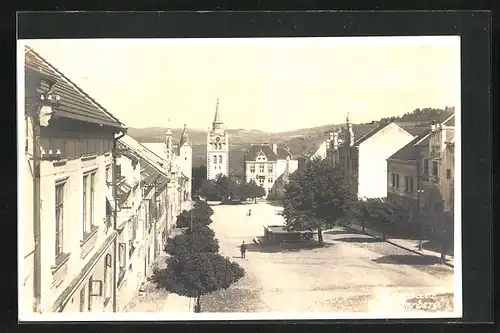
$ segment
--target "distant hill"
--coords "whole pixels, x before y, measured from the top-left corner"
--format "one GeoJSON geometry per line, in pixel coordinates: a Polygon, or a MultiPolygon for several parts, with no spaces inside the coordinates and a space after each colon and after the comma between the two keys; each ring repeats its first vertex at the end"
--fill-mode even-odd
{"type": "MultiPolygon", "coordinates": [[[[273,142],[288,147],[294,156],[309,155],[328,137],[329,133],[342,128],[346,124],[331,124],[321,126],[276,133],[257,130],[239,129],[228,129],[230,145],[230,173],[232,177],[239,178],[243,175],[243,160],[245,151],[251,143],[273,142]]],[[[454,112],[454,108],[447,108],[443,110],[427,108],[423,109],[417,109],[400,117],[384,118],[379,120],[393,120],[412,134],[418,135],[425,131],[432,121],[442,121],[454,112]]],[[[188,128],[188,135],[193,147],[193,167],[206,164],[206,140],[207,132],[204,130],[188,128]]],[[[147,128],[128,128],[128,134],[140,142],[147,143],[164,142],[165,127],[149,127],[147,128]]],[[[356,137],[360,137],[376,126],[379,121],[374,121],[369,123],[352,125],[356,137]]],[[[173,128],[172,132],[175,140],[179,140],[182,133],[183,128],[173,128]]]]}

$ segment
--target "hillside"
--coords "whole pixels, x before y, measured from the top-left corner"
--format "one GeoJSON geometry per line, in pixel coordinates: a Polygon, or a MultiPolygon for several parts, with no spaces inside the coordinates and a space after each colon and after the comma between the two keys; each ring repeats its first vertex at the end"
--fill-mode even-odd
{"type": "MultiPolygon", "coordinates": [[[[228,129],[230,141],[230,173],[232,177],[239,178],[243,175],[243,159],[246,148],[252,143],[273,142],[286,146],[295,155],[308,155],[313,151],[328,137],[328,133],[343,128],[344,124],[332,125],[334,124],[277,133],[243,129],[228,129]]],[[[417,136],[426,130],[432,121],[442,121],[454,112],[454,108],[447,108],[443,110],[427,108],[423,109],[417,109],[400,117],[384,118],[380,120],[393,120],[412,134],[417,136]]],[[[188,133],[193,149],[193,167],[204,165],[206,157],[206,130],[188,128],[188,133]]],[[[128,128],[128,134],[140,142],[145,143],[163,143],[166,129],[161,127],[150,127],[148,128],[128,128]]],[[[352,125],[356,138],[366,133],[377,125],[377,120],[369,123],[352,125]]],[[[179,140],[183,129],[177,128],[171,130],[175,139],[179,140]]]]}

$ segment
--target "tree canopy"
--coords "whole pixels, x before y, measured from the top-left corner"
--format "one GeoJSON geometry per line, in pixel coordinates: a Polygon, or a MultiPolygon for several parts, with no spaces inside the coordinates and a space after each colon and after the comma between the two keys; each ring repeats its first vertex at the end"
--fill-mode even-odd
{"type": "Polygon", "coordinates": [[[168,239],[165,251],[172,256],[182,255],[186,255],[194,253],[201,253],[206,252],[217,253],[219,250],[219,244],[217,239],[215,239],[215,234],[207,225],[195,225],[193,229],[189,229],[184,233],[168,239]]]}
{"type": "Polygon", "coordinates": [[[191,218],[194,224],[208,225],[212,223],[211,217],[213,214],[213,209],[205,201],[197,199],[193,201],[193,206],[190,211],[185,210],[181,212],[178,216],[176,222],[176,227],[181,228],[189,227],[191,223],[191,218]]]}
{"type": "Polygon", "coordinates": [[[244,270],[236,263],[231,261],[227,258],[215,253],[193,253],[188,256],[174,256],[167,259],[167,269],[160,271],[155,271],[154,280],[158,286],[180,295],[190,297],[195,297],[199,300],[200,296],[222,289],[227,289],[232,284],[236,282],[244,276],[244,270]]]}
{"type": "Polygon", "coordinates": [[[303,168],[292,174],[289,181],[285,186],[285,193],[283,203],[284,209],[282,213],[285,219],[286,225],[289,230],[318,230],[318,237],[321,244],[322,241],[321,230],[351,217],[352,212],[356,207],[357,198],[356,194],[351,191],[351,185],[348,177],[345,177],[344,173],[340,167],[331,167],[326,160],[314,159],[303,168]]]}

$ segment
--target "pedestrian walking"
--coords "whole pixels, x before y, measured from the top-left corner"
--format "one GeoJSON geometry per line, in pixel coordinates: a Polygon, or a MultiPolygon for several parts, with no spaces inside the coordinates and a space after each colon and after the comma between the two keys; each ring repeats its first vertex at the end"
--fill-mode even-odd
{"type": "Polygon", "coordinates": [[[247,248],[245,243],[244,240],[240,246],[241,258],[245,259],[246,255],[246,252],[247,248]]]}

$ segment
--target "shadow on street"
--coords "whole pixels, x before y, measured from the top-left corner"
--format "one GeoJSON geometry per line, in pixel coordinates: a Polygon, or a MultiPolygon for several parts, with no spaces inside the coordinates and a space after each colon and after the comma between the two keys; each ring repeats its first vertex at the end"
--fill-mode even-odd
{"type": "MultiPolygon", "coordinates": [[[[422,247],[424,250],[431,251],[437,253],[441,253],[441,247],[442,245],[440,241],[436,240],[431,240],[422,243],[422,247]]],[[[453,246],[449,246],[452,248],[447,252],[447,254],[451,255],[455,254],[453,252],[453,246]]]]}
{"type": "Polygon", "coordinates": [[[338,241],[349,243],[376,243],[383,242],[383,240],[379,238],[365,237],[347,237],[343,238],[339,238],[335,240],[338,241]]]}
{"type": "MultiPolygon", "coordinates": [[[[312,241],[310,242],[301,243],[295,244],[289,244],[273,245],[269,244],[267,245],[263,245],[252,243],[247,244],[247,252],[275,253],[282,252],[297,252],[317,249],[318,248],[324,248],[333,244],[328,242],[323,242],[323,246],[319,246],[317,241],[312,241]]],[[[239,245],[237,249],[239,252],[239,245]]]]}
{"type": "Polygon", "coordinates": [[[373,260],[374,262],[384,264],[407,265],[433,265],[439,263],[439,258],[432,256],[410,255],[388,255],[373,260]]]}
{"type": "MultiPolygon", "coordinates": [[[[323,232],[324,235],[337,235],[348,234],[352,234],[353,232],[349,230],[342,228],[343,229],[333,230],[323,232]]],[[[356,233],[360,233],[358,232],[356,231],[356,233]]]]}

